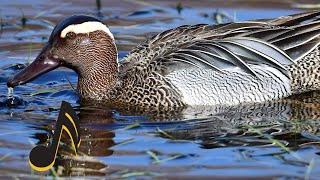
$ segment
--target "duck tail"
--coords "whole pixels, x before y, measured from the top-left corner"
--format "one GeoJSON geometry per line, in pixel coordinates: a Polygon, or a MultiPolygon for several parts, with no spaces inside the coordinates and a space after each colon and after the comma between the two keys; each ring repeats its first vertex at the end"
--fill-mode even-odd
{"type": "Polygon", "coordinates": [[[279,26],[285,29],[271,39],[266,40],[281,49],[295,62],[293,64],[287,65],[287,69],[291,79],[291,88],[292,94],[298,94],[310,91],[320,90],[320,10],[315,10],[317,11],[312,11],[279,18],[269,22],[273,25],[279,26]]]}

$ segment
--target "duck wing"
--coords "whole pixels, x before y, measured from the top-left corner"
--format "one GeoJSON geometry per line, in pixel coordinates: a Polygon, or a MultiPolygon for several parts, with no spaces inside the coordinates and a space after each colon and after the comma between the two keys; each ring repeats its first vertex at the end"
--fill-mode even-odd
{"type": "Polygon", "coordinates": [[[319,19],[320,11],[312,11],[308,12],[274,19],[259,21],[260,20],[214,25],[201,24],[189,26],[183,26],[165,31],[145,41],[132,50],[120,63],[119,68],[122,75],[140,72],[146,74],[154,72],[164,75],[180,69],[192,67],[207,68],[224,73],[228,71],[233,71],[234,68],[240,68],[241,70],[259,78],[251,66],[264,64],[273,67],[277,69],[286,75],[285,65],[289,65],[302,58],[317,47],[320,43],[320,17],[319,19]]]}

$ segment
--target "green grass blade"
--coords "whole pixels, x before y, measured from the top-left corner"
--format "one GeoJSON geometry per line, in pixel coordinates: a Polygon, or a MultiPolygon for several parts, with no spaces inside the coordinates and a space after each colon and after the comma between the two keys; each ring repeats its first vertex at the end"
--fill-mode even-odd
{"type": "Polygon", "coordinates": [[[121,178],[128,178],[136,176],[152,175],[158,174],[154,172],[143,171],[141,172],[134,172],[128,173],[121,175],[121,178]]]}
{"type": "Polygon", "coordinates": [[[310,162],[307,168],[307,170],[304,178],[305,180],[309,180],[310,179],[310,175],[313,168],[314,167],[315,159],[313,158],[310,162]]]}
{"type": "Polygon", "coordinates": [[[182,157],[184,155],[179,154],[181,155],[175,155],[168,158],[163,159],[158,161],[153,162],[154,164],[158,164],[172,160],[182,157]]]}
{"type": "Polygon", "coordinates": [[[273,139],[270,135],[266,134],[264,134],[260,131],[257,129],[256,129],[249,125],[247,125],[247,128],[252,130],[258,134],[266,138],[271,142],[275,144],[285,151],[289,153],[296,158],[300,160],[302,159],[299,155],[294,152],[289,148],[287,147],[279,141],[275,139],[273,139]]]}
{"type": "Polygon", "coordinates": [[[8,153],[6,154],[1,157],[0,158],[0,162],[6,159],[7,158],[12,154],[10,153],[8,153]]]}
{"type": "Polygon", "coordinates": [[[173,140],[177,140],[175,138],[162,130],[158,127],[157,128],[157,129],[159,133],[159,134],[163,135],[163,136],[173,140]]]}
{"type": "Polygon", "coordinates": [[[153,152],[148,150],[147,153],[148,154],[156,161],[154,162],[159,162],[160,160],[157,155],[153,152]]]}
{"type": "Polygon", "coordinates": [[[134,129],[132,128],[140,127],[140,124],[139,123],[135,123],[130,125],[129,125],[123,128],[123,130],[134,129]]]}
{"type": "Polygon", "coordinates": [[[28,94],[31,96],[34,96],[47,93],[54,93],[58,92],[58,90],[52,89],[50,90],[43,90],[36,92],[28,94]]]}

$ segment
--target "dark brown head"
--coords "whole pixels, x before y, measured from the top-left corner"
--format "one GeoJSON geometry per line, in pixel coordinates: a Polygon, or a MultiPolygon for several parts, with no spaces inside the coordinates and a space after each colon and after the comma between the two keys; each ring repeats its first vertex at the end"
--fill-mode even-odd
{"type": "Polygon", "coordinates": [[[96,91],[96,89],[107,88],[114,79],[117,73],[118,68],[117,59],[117,51],[113,35],[109,30],[107,26],[103,24],[100,20],[94,17],[85,15],[73,15],[60,22],[54,29],[48,41],[34,61],[30,65],[8,80],[7,85],[8,87],[12,87],[32,81],[41,75],[60,66],[64,66],[75,70],[79,76],[78,89],[81,95],[85,96],[91,91],[96,91]]]}

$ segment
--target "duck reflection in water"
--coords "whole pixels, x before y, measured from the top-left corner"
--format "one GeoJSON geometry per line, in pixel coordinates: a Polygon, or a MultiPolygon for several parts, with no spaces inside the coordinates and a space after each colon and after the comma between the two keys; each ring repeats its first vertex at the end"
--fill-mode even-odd
{"type": "MultiPolygon", "coordinates": [[[[148,133],[155,133],[158,127],[177,140],[186,140],[197,141],[201,147],[208,148],[243,146],[273,146],[275,145],[254,130],[270,135],[275,139],[290,147],[307,145],[313,141],[303,136],[302,133],[313,135],[319,135],[320,105],[313,103],[309,103],[307,98],[303,97],[305,102],[301,101],[300,96],[295,99],[290,99],[261,103],[256,103],[234,106],[208,106],[188,107],[174,113],[164,114],[150,114],[147,118],[137,111],[131,112],[124,108],[108,107],[104,104],[83,103],[80,107],[75,109],[79,114],[80,123],[81,144],[79,148],[79,158],[74,158],[72,149],[60,145],[58,153],[60,155],[56,161],[55,167],[60,175],[108,175],[107,164],[97,160],[100,157],[112,156],[114,152],[113,147],[117,145],[114,139],[119,129],[123,130],[128,124],[139,123],[138,131],[141,128],[148,133]]],[[[35,136],[42,143],[47,141],[45,134],[36,134],[35,136]]],[[[62,142],[72,143],[66,133],[62,138],[62,142]]],[[[315,96],[309,94],[308,97],[315,96]]],[[[310,101],[314,101],[313,97],[310,101]]]]}

